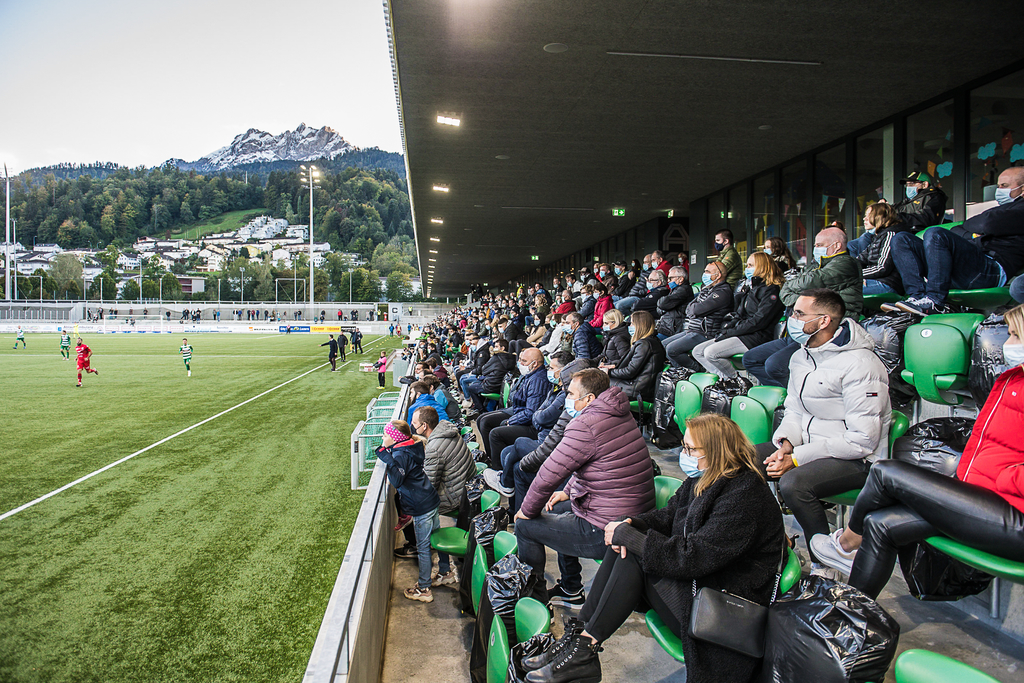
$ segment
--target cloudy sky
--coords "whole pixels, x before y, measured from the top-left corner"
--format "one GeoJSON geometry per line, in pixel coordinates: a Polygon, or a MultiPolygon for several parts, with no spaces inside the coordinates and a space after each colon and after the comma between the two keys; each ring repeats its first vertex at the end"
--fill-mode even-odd
{"type": "Polygon", "coordinates": [[[315,127],[330,126],[355,145],[402,152],[381,0],[178,0],[172,3],[131,0],[0,0],[0,42],[5,56],[0,74],[0,160],[13,172],[60,162],[112,161],[126,166],[156,165],[173,156],[191,161],[230,143],[234,136],[252,127],[277,134],[303,123],[315,127]]]}

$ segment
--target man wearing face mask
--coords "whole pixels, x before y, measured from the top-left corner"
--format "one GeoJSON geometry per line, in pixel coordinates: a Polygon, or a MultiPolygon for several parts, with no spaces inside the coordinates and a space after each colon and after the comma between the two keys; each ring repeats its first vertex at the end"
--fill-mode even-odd
{"type": "Polygon", "coordinates": [[[1020,199],[1024,191],[1024,167],[1011,167],[1000,174],[996,191],[998,205],[948,230],[938,226],[929,228],[920,240],[908,233],[899,233],[893,237],[893,257],[909,298],[894,305],[900,310],[919,315],[946,312],[945,302],[950,289],[981,289],[1005,286],[1009,278],[1024,269],[1024,202],[1020,199]]]}
{"type": "Polygon", "coordinates": [[[617,304],[622,298],[628,296],[635,280],[636,274],[628,268],[624,261],[617,261],[613,267],[613,273],[619,279],[612,294],[613,304],[617,304]]]}
{"type": "Polygon", "coordinates": [[[584,595],[578,558],[603,559],[605,550],[603,528],[610,522],[654,509],[654,474],[646,444],[629,411],[629,399],[620,388],[610,387],[607,375],[599,369],[586,369],[572,376],[564,405],[571,417],[561,440],[541,466],[515,518],[519,558],[531,568],[538,579],[535,597],[546,604],[549,592],[544,577],[546,545],[561,554],[561,579],[550,595],[572,605],[583,605],[584,595]]]}
{"type": "Polygon", "coordinates": [[[482,439],[481,445],[490,458],[491,468],[501,470],[500,454],[504,448],[514,443],[517,438],[524,436],[536,439],[537,431],[532,425],[533,416],[549,393],[551,386],[548,380],[541,351],[536,348],[528,348],[521,352],[517,366],[521,377],[510,394],[508,406],[502,409],[482,414],[475,420],[482,439]]]}
{"type": "Polygon", "coordinates": [[[652,271],[652,255],[644,255],[642,270],[636,278],[631,287],[627,296],[620,299],[615,305],[616,309],[628,316],[637,300],[648,293],[649,289],[647,285],[647,280],[652,271]]]}
{"type": "Polygon", "coordinates": [[[683,331],[683,327],[686,317],[686,307],[694,298],[693,291],[687,280],[687,271],[681,266],[674,266],[670,269],[668,283],[669,293],[657,303],[657,318],[656,329],[658,338],[664,340],[683,331]]]}
{"type": "MultiPolygon", "coordinates": [[[[846,314],[855,318],[863,309],[863,278],[861,265],[848,253],[846,233],[839,228],[827,228],[816,234],[813,255],[816,263],[799,276],[786,282],[781,289],[780,298],[787,308],[792,308],[803,292],[813,289],[829,289],[839,294],[844,301],[846,314]]],[[[789,360],[799,347],[791,338],[786,337],[753,348],[743,355],[743,366],[764,385],[786,387],[789,377],[789,360]]]]}
{"type": "Polygon", "coordinates": [[[573,312],[563,318],[563,324],[567,326],[569,332],[572,336],[572,353],[576,359],[595,359],[601,354],[602,346],[596,337],[596,333],[592,326],[587,322],[579,312],[573,312]]]}
{"type": "MultiPolygon", "coordinates": [[[[896,214],[896,221],[890,229],[893,233],[906,232],[913,234],[925,228],[940,224],[945,214],[947,197],[943,191],[937,187],[934,179],[926,171],[914,171],[906,178],[899,181],[905,188],[905,197],[891,205],[896,214]]],[[[872,236],[866,232],[862,236],[848,242],[848,250],[855,258],[860,256],[872,242],[872,236]]]]}
{"type": "Polygon", "coordinates": [[[739,254],[735,248],[733,242],[733,233],[727,229],[718,232],[715,236],[714,246],[718,255],[718,261],[725,267],[726,273],[726,282],[731,286],[735,286],[738,281],[743,277],[743,264],[739,254]]]}
{"type": "Polygon", "coordinates": [[[659,268],[651,272],[647,280],[648,291],[645,296],[638,299],[632,307],[631,313],[644,310],[649,312],[656,317],[658,304],[669,292],[666,275],[659,268]]]}
{"type": "MultiPolygon", "coordinates": [[[[848,316],[842,298],[830,289],[811,289],[799,296],[787,321],[787,331],[798,346],[790,361],[790,372],[784,417],[771,442],[757,445],[758,462],[763,462],[768,477],[779,480],[780,490],[808,541],[816,534],[829,534],[829,526],[821,499],[863,486],[872,462],[888,456],[888,435],[891,418],[887,371],[873,351],[874,346],[871,336],[848,316]]],[[[829,569],[811,565],[814,570],[834,578],[829,569]]],[[[811,550],[812,564],[819,561],[811,550]]]]}
{"type": "Polygon", "coordinates": [[[651,255],[651,261],[652,269],[660,270],[667,278],[671,265],[665,258],[665,253],[659,250],[655,250],[651,255]]]}
{"type": "Polygon", "coordinates": [[[718,260],[707,263],[701,278],[702,287],[691,302],[687,304],[682,331],[665,339],[663,343],[667,358],[674,367],[684,367],[701,372],[701,366],[691,357],[691,352],[694,347],[716,336],[721,330],[725,315],[732,311],[733,303],[733,290],[725,280],[725,271],[723,266],[718,260]]]}

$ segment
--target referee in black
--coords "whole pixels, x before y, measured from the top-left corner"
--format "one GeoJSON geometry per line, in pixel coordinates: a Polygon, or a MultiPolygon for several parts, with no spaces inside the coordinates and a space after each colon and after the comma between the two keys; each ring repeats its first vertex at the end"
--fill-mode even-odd
{"type": "Polygon", "coordinates": [[[361,343],[363,336],[360,330],[357,328],[352,332],[352,337],[353,353],[363,353],[363,349],[361,343]]]}
{"type": "Polygon", "coordinates": [[[349,341],[343,331],[341,331],[337,340],[339,349],[340,357],[341,361],[346,361],[346,348],[349,341]]]}
{"type": "Polygon", "coordinates": [[[329,334],[329,341],[320,345],[321,347],[325,346],[329,346],[329,361],[332,367],[332,372],[336,372],[336,360],[338,352],[338,342],[334,339],[333,334],[329,334]]]}

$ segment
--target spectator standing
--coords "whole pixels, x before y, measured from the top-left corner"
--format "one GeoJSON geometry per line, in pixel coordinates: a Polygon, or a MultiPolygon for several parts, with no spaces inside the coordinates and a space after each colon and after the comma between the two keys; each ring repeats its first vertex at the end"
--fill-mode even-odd
{"type": "Polygon", "coordinates": [[[730,230],[726,229],[716,233],[714,240],[714,246],[718,254],[718,261],[724,265],[726,272],[726,282],[731,286],[735,286],[743,276],[743,266],[741,258],[737,250],[735,249],[733,233],[730,230]]]}

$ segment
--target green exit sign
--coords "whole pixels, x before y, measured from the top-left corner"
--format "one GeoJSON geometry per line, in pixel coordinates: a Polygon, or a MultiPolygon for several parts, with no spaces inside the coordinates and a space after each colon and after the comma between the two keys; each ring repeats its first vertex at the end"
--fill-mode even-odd
{"type": "Polygon", "coordinates": [[[532,261],[537,261],[539,260],[539,256],[537,255],[532,255],[531,258],[532,261]]]}
{"type": "Polygon", "coordinates": [[[612,215],[616,217],[624,217],[625,215],[625,209],[617,208],[613,209],[612,210],[612,215]]]}

